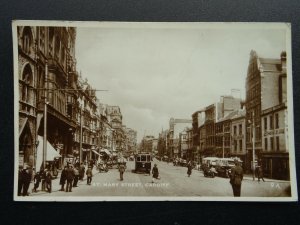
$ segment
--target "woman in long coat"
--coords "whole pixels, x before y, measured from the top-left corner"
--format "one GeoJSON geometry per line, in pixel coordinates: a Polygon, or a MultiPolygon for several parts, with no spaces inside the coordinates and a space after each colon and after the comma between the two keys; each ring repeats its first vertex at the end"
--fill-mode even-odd
{"type": "Polygon", "coordinates": [[[152,170],[153,177],[152,182],[153,184],[154,180],[154,179],[158,179],[159,175],[159,170],[158,172],[157,164],[154,164],[154,166],[152,170]]]}

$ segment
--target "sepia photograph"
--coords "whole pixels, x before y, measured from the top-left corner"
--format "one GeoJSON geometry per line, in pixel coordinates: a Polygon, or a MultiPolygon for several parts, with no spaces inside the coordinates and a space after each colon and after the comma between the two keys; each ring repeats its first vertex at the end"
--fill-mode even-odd
{"type": "Polygon", "coordinates": [[[284,23],[136,22],[21,21],[12,21],[14,60],[14,123],[15,152],[14,201],[276,201],[298,201],[295,162],[292,73],[291,24],[284,23]]]}

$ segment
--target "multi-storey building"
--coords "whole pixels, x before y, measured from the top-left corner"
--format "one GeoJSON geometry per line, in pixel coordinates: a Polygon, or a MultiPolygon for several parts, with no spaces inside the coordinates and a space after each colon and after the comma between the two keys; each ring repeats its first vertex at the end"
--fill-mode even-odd
{"type": "Polygon", "coordinates": [[[223,143],[225,144],[226,148],[224,152],[228,155],[230,154],[230,138],[230,121],[223,120],[233,112],[240,109],[242,103],[240,98],[236,98],[232,96],[221,96],[220,101],[214,104],[208,106],[202,110],[205,114],[204,119],[204,124],[199,128],[200,146],[200,151],[203,157],[210,156],[217,156],[215,155],[223,156],[223,150],[224,148],[223,143]],[[218,137],[216,137],[216,128],[218,133],[218,137]],[[218,144],[216,144],[216,139],[218,139],[218,144]],[[220,120],[220,122],[216,127],[216,125],[220,120]],[[224,139],[224,142],[220,141],[224,139]],[[218,145],[218,148],[215,146],[218,145]]]}
{"type": "MultiPolygon", "coordinates": [[[[256,52],[251,50],[246,82],[246,115],[247,137],[247,150],[251,156],[252,151],[255,151],[255,161],[264,167],[267,176],[276,178],[289,179],[288,170],[289,172],[288,163],[289,158],[288,149],[287,125],[286,86],[286,53],[282,51],[281,58],[273,59],[259,57],[256,52]],[[253,150],[252,139],[255,140],[255,146],[253,150]],[[253,133],[255,138],[253,138],[253,133]]],[[[253,161],[253,157],[249,160],[253,161]]]]}
{"type": "Polygon", "coordinates": [[[72,89],[77,76],[76,70],[75,47],[76,29],[65,27],[37,27],[21,26],[17,28],[18,40],[18,53],[19,94],[19,153],[20,165],[25,163],[36,166],[38,171],[41,163],[37,162],[43,150],[43,143],[40,142],[38,136],[44,136],[44,130],[46,131],[47,142],[49,147],[47,157],[51,157],[51,151],[58,151],[62,157],[72,153],[72,131],[76,128],[75,116],[73,113],[74,106],[76,99],[76,94],[66,89],[72,89]],[[44,115],[47,115],[46,127],[44,128],[44,115]]]}
{"type": "Polygon", "coordinates": [[[106,108],[106,112],[108,119],[108,120],[112,127],[113,131],[113,140],[115,148],[116,151],[120,153],[124,150],[125,133],[124,132],[122,122],[122,116],[121,111],[119,106],[109,106],[109,104],[106,108]]]}
{"type": "Polygon", "coordinates": [[[158,156],[161,157],[166,156],[168,155],[167,150],[167,140],[168,132],[170,131],[166,130],[162,130],[159,134],[158,141],[158,146],[157,148],[158,152],[158,156]]]}
{"type": "Polygon", "coordinates": [[[169,122],[169,129],[167,143],[168,157],[173,158],[177,158],[179,155],[179,133],[185,128],[192,125],[192,120],[186,119],[177,119],[171,118],[169,122]]]}
{"type": "Polygon", "coordinates": [[[245,109],[241,109],[243,110],[236,111],[236,113],[231,119],[231,145],[230,156],[232,157],[236,157],[240,158],[243,162],[243,168],[246,169],[250,167],[247,164],[248,161],[247,158],[248,157],[246,149],[246,125],[245,116],[246,112],[245,109]]]}

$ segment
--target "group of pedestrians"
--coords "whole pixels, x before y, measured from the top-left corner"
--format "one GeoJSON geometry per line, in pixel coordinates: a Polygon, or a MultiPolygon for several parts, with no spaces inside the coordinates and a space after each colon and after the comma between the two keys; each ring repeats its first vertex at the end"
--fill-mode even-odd
{"type": "Polygon", "coordinates": [[[33,172],[30,166],[25,166],[25,169],[23,166],[19,166],[18,177],[18,196],[27,196],[29,195],[28,191],[30,184],[32,180],[33,172]]]}
{"type": "Polygon", "coordinates": [[[81,163],[80,166],[76,165],[77,166],[74,166],[71,164],[66,165],[62,171],[60,179],[60,183],[61,187],[60,191],[72,192],[72,187],[78,187],[78,180],[83,181],[85,173],[86,173],[87,177],[87,184],[90,185],[92,180],[93,173],[92,172],[92,166],[88,166],[88,168],[85,172],[85,167],[83,163],[81,163]],[[64,188],[65,186],[66,183],[66,189],[64,188]]]}

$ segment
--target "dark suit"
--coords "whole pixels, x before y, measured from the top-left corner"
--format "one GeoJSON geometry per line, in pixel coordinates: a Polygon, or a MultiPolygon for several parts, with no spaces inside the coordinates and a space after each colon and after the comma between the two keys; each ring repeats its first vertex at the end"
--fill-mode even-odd
{"type": "Polygon", "coordinates": [[[120,175],[120,179],[122,182],[123,178],[123,174],[125,170],[125,168],[124,164],[120,164],[119,169],[120,175]]]}
{"type": "Polygon", "coordinates": [[[241,166],[239,165],[237,165],[231,169],[231,175],[230,182],[232,186],[233,192],[234,197],[240,197],[241,193],[241,186],[243,178],[243,170],[241,166]]]}
{"type": "Polygon", "coordinates": [[[72,190],[73,181],[75,176],[73,168],[68,168],[66,171],[66,177],[67,181],[66,192],[71,192],[72,190]]]}

